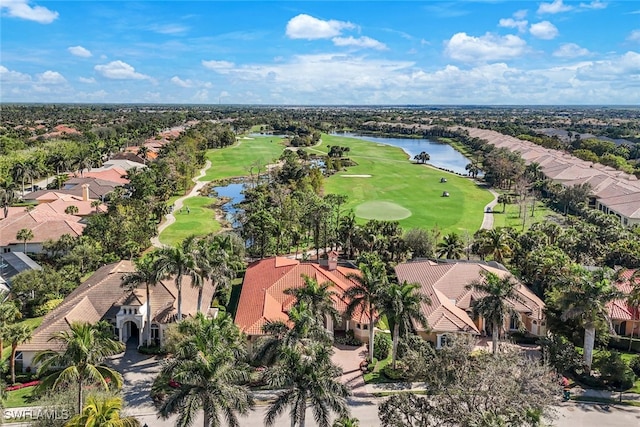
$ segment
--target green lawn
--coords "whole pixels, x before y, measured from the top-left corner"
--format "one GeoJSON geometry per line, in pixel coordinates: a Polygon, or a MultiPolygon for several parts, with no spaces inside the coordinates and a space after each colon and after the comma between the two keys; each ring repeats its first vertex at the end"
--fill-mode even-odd
{"type": "Polygon", "coordinates": [[[174,211],[176,222],[165,229],[159,236],[161,243],[169,245],[174,245],[180,242],[185,238],[193,234],[199,235],[203,235],[217,231],[221,228],[220,223],[215,220],[215,211],[209,207],[215,202],[215,199],[207,197],[197,196],[185,200],[183,209],[174,211]],[[186,207],[189,207],[190,212],[186,213],[186,207]]]}
{"type": "MultiPolygon", "coordinates": [[[[494,227],[511,227],[522,231],[523,222],[523,218],[519,216],[519,206],[516,204],[506,204],[506,212],[502,213],[503,204],[497,204],[493,209],[494,227]]],[[[527,203],[527,212],[525,220],[525,229],[529,229],[532,224],[545,221],[549,216],[558,215],[558,214],[549,208],[548,208],[542,201],[537,201],[534,211],[534,216],[531,218],[531,204],[527,203]]]]}
{"type": "Polygon", "coordinates": [[[211,161],[212,166],[201,180],[204,181],[210,181],[227,178],[245,176],[249,176],[251,165],[255,166],[253,173],[258,172],[258,165],[261,172],[265,172],[265,166],[272,163],[279,158],[285,148],[281,138],[270,136],[256,137],[250,139],[241,139],[232,146],[220,149],[212,149],[207,152],[207,158],[211,161]]]}
{"type": "Polygon", "coordinates": [[[7,392],[7,398],[4,404],[4,408],[13,408],[29,406],[33,403],[28,401],[34,388],[34,386],[30,387],[27,387],[17,390],[7,392]]]}
{"type": "Polygon", "coordinates": [[[381,370],[392,362],[391,350],[387,358],[378,362],[375,367],[373,371],[366,373],[363,375],[365,383],[370,384],[380,383],[393,382],[386,377],[382,374],[381,370]]]}
{"type": "MultiPolygon", "coordinates": [[[[480,226],[483,220],[484,206],[494,198],[489,192],[480,188],[467,178],[435,169],[427,166],[411,164],[406,153],[399,148],[351,138],[323,134],[321,145],[308,151],[327,153],[326,145],[348,146],[350,150],[348,156],[359,164],[336,174],[325,181],[325,193],[346,194],[349,198],[346,209],[354,209],[356,213],[363,212],[365,217],[371,217],[368,204],[358,207],[366,202],[387,202],[388,209],[383,209],[381,219],[387,218],[390,212],[397,214],[399,219],[404,216],[402,208],[410,211],[411,215],[398,221],[405,229],[414,227],[429,228],[437,225],[444,233],[468,231],[473,234],[480,226]],[[371,175],[371,177],[348,177],[348,175],[371,175]],[[449,192],[450,197],[442,197],[443,190],[449,192]],[[447,183],[439,183],[442,177],[447,179],[447,183]]],[[[360,222],[365,222],[365,218],[359,218],[360,222]]]]}

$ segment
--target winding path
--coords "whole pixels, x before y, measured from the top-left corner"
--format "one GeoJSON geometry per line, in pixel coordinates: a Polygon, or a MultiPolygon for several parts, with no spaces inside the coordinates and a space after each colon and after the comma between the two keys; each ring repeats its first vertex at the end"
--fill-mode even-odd
{"type": "Polygon", "coordinates": [[[484,212],[484,216],[482,224],[480,228],[489,230],[493,228],[494,218],[493,208],[497,205],[497,202],[499,194],[491,189],[487,190],[494,196],[494,200],[489,203],[485,206],[484,212]],[[491,208],[491,212],[487,212],[487,208],[491,208]]]}
{"type": "Polygon", "coordinates": [[[206,174],[207,170],[212,166],[211,162],[207,160],[204,167],[200,172],[200,174],[192,179],[195,185],[188,194],[177,199],[174,203],[172,211],[165,216],[165,220],[158,228],[158,236],[152,238],[151,242],[154,247],[161,248],[167,246],[160,242],[159,235],[168,227],[174,223],[176,219],[172,212],[183,207],[184,200],[196,196],[203,187],[211,181],[200,181],[206,174]]]}

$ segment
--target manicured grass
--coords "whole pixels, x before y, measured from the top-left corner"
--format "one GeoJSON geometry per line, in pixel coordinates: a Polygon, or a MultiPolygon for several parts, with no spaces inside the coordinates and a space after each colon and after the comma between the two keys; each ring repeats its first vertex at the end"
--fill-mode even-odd
{"type": "Polygon", "coordinates": [[[33,405],[28,401],[34,388],[33,386],[31,387],[27,387],[17,390],[7,392],[7,398],[4,404],[4,408],[12,408],[23,407],[33,405]]]}
{"type": "Polygon", "coordinates": [[[200,235],[205,235],[219,230],[221,227],[219,222],[215,220],[215,211],[209,207],[215,202],[215,199],[207,197],[197,196],[185,200],[182,212],[179,210],[173,212],[177,221],[165,229],[159,236],[161,243],[169,245],[175,245],[181,242],[185,238],[193,234],[200,235]],[[190,212],[188,214],[185,207],[189,207],[190,212]]]}
{"type": "Polygon", "coordinates": [[[365,383],[370,384],[393,382],[395,381],[390,380],[382,374],[381,370],[389,364],[391,363],[392,359],[391,354],[391,350],[387,358],[378,362],[375,367],[373,371],[364,374],[363,376],[365,383]]]}
{"type": "MultiPolygon", "coordinates": [[[[522,231],[523,222],[523,218],[519,216],[519,206],[516,204],[506,204],[506,211],[502,213],[503,204],[499,203],[493,208],[494,228],[501,227],[511,227],[522,231]]],[[[534,211],[534,217],[531,216],[531,204],[527,203],[527,211],[525,221],[525,230],[529,229],[533,224],[545,221],[551,216],[561,216],[549,208],[542,201],[536,201],[536,205],[534,211]]]]}
{"type": "MultiPolygon", "coordinates": [[[[322,145],[308,150],[326,154],[327,145],[347,146],[351,149],[347,156],[359,164],[328,178],[325,183],[325,193],[346,194],[349,198],[344,209],[355,209],[363,203],[374,201],[389,202],[407,209],[411,212],[411,216],[398,220],[405,229],[416,227],[429,228],[437,225],[443,233],[468,231],[473,234],[482,224],[485,205],[494,199],[489,192],[480,188],[470,179],[422,165],[412,164],[404,151],[399,148],[351,138],[322,134],[322,145]],[[371,177],[345,177],[341,175],[371,175],[371,177]],[[449,192],[450,197],[442,197],[443,190],[449,192]],[[440,177],[446,177],[447,183],[440,183],[440,177]]],[[[359,218],[360,223],[366,222],[365,218],[359,218]]]]}
{"type": "Polygon", "coordinates": [[[212,149],[207,152],[207,158],[211,161],[212,166],[201,180],[204,181],[210,181],[219,179],[244,176],[248,176],[251,174],[250,169],[253,164],[254,168],[253,173],[261,172],[265,173],[265,166],[272,163],[279,158],[285,148],[281,138],[270,136],[264,136],[251,139],[240,139],[233,146],[220,149],[212,149]]]}

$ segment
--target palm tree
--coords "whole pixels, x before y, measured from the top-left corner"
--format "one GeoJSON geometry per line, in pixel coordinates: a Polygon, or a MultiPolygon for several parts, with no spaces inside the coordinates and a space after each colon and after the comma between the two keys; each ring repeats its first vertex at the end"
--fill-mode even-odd
{"type": "Polygon", "coordinates": [[[87,398],[87,403],[83,408],[81,413],[77,414],[66,423],[64,427],[140,427],[141,423],[134,417],[121,417],[120,415],[123,405],[123,399],[116,396],[99,397],[92,395],[87,398]]]}
{"type": "Polygon", "coordinates": [[[11,170],[11,175],[14,182],[21,181],[21,198],[25,193],[25,180],[27,176],[27,167],[24,161],[18,161],[14,163],[14,164],[11,170]]]}
{"type": "Polygon", "coordinates": [[[91,207],[95,209],[95,213],[97,213],[99,212],[99,208],[101,204],[100,200],[93,200],[91,203],[91,207]]]}
{"type": "Polygon", "coordinates": [[[46,375],[37,387],[37,392],[57,389],[69,383],[75,382],[78,386],[78,399],[77,412],[81,413],[83,406],[83,393],[84,385],[91,384],[96,384],[105,390],[109,389],[110,384],[117,389],[122,388],[122,377],[120,373],[102,364],[106,358],[124,351],[124,345],[120,342],[112,339],[108,331],[112,326],[101,321],[94,325],[84,322],[75,322],[70,325],[70,330],[57,332],[51,336],[50,341],[55,341],[64,347],[64,351],[45,350],[37,353],[33,360],[33,365],[39,365],[38,376],[46,375]]]}
{"type": "Polygon", "coordinates": [[[138,151],[137,154],[142,160],[145,165],[148,159],[149,148],[148,147],[143,145],[143,146],[138,147],[138,151]]]}
{"type": "Polygon", "coordinates": [[[155,260],[153,253],[137,260],[135,264],[136,266],[136,272],[128,273],[123,276],[121,285],[131,291],[136,289],[143,284],[145,285],[147,306],[146,313],[146,323],[145,327],[146,331],[146,345],[151,347],[151,316],[152,310],[150,294],[150,286],[156,286],[159,280],[158,273],[156,269],[155,260]]]}
{"type": "Polygon", "coordinates": [[[388,286],[383,292],[381,310],[386,316],[392,329],[392,337],[393,341],[392,350],[392,367],[396,370],[397,349],[401,327],[405,332],[412,329],[412,321],[416,321],[424,327],[427,327],[427,320],[421,308],[422,304],[431,304],[430,299],[425,295],[420,292],[421,285],[417,283],[407,283],[406,281],[401,284],[393,283],[388,286]]]}
{"type": "Polygon", "coordinates": [[[79,210],[79,209],[77,206],[73,205],[69,205],[69,206],[65,208],[65,214],[71,215],[75,215],[78,214],[79,210]]]}
{"type": "Polygon", "coordinates": [[[443,241],[438,244],[438,248],[437,253],[438,257],[448,259],[461,259],[464,255],[464,245],[462,241],[457,233],[451,233],[444,236],[443,241]]]}
{"type": "Polygon", "coordinates": [[[497,229],[483,230],[481,238],[478,244],[479,244],[481,253],[486,254],[491,254],[494,260],[503,264],[504,259],[512,253],[510,245],[512,240],[504,228],[495,228],[497,229]]]}
{"type": "Polygon", "coordinates": [[[272,426],[280,415],[290,406],[291,427],[304,427],[305,423],[307,404],[311,405],[315,423],[321,427],[329,427],[329,419],[331,411],[337,413],[339,417],[347,417],[349,412],[346,399],[348,395],[348,388],[338,380],[342,370],[331,363],[330,348],[322,344],[312,343],[308,346],[295,348],[289,347],[282,347],[279,362],[265,371],[265,380],[271,387],[283,390],[271,404],[265,416],[265,426],[272,426]]]}
{"type": "MultiPolygon", "coordinates": [[[[5,301],[0,304],[0,354],[2,353],[4,346],[4,337],[7,333],[7,330],[11,324],[22,317],[22,315],[14,303],[10,301],[5,301]]],[[[3,297],[5,295],[0,295],[3,297]]]]}
{"type": "Polygon", "coordinates": [[[513,307],[512,302],[520,300],[517,291],[520,285],[510,276],[500,277],[494,273],[482,271],[483,279],[475,281],[465,287],[480,292],[485,295],[479,299],[472,301],[472,307],[474,314],[481,316],[492,324],[492,350],[494,354],[497,352],[499,333],[502,328],[509,317],[520,319],[519,314],[513,307]]]}
{"type": "Polygon", "coordinates": [[[359,427],[359,421],[357,418],[353,417],[354,418],[346,417],[342,417],[340,418],[335,420],[332,426],[333,427],[359,427]]]}
{"type": "Polygon", "coordinates": [[[534,182],[540,180],[543,176],[542,168],[540,164],[536,162],[531,163],[525,167],[525,173],[530,179],[530,180],[534,182]]]}
{"type": "Polygon", "coordinates": [[[418,164],[419,163],[423,164],[430,160],[430,155],[427,153],[423,151],[422,152],[414,156],[414,160],[416,160],[418,164]]]}
{"type": "Polygon", "coordinates": [[[284,321],[268,321],[261,326],[261,331],[264,335],[255,343],[254,350],[252,357],[254,361],[264,365],[272,365],[276,360],[281,348],[284,344],[290,329],[284,321]]]}
{"type": "Polygon", "coordinates": [[[512,199],[511,198],[508,194],[500,194],[497,199],[497,203],[500,203],[504,206],[503,207],[502,213],[505,213],[506,209],[506,204],[511,203],[512,199]]]}
{"type": "Polygon", "coordinates": [[[583,359],[585,367],[590,373],[593,357],[593,350],[595,341],[596,325],[603,322],[608,324],[609,330],[613,330],[608,314],[607,303],[622,297],[621,293],[611,285],[608,270],[602,269],[591,273],[578,266],[574,266],[571,273],[563,283],[559,283],[551,292],[548,299],[557,305],[562,311],[561,320],[577,319],[585,329],[583,359]]]}
{"type": "Polygon", "coordinates": [[[11,344],[10,369],[11,377],[11,381],[13,385],[15,382],[15,359],[18,345],[25,343],[31,340],[32,336],[32,328],[26,325],[16,324],[12,324],[7,328],[5,337],[11,344]]]}
{"type": "Polygon", "coordinates": [[[193,254],[186,252],[182,246],[176,246],[174,247],[166,247],[157,251],[157,259],[155,263],[158,278],[167,278],[173,275],[175,276],[175,285],[177,289],[177,322],[182,321],[182,282],[185,275],[196,275],[196,269],[193,254]]]}
{"type": "Polygon", "coordinates": [[[27,241],[33,240],[34,236],[33,232],[31,229],[23,228],[18,231],[16,235],[17,239],[22,241],[24,246],[23,251],[23,252],[27,253],[27,241]]]}
{"type": "Polygon", "coordinates": [[[190,334],[181,343],[176,353],[165,362],[159,375],[154,382],[154,389],[163,391],[167,394],[162,400],[159,411],[160,415],[165,419],[172,414],[178,414],[176,426],[181,427],[191,426],[198,411],[204,411],[204,427],[221,425],[221,416],[226,421],[226,425],[233,427],[240,425],[236,414],[246,415],[254,404],[249,388],[241,384],[246,382],[249,377],[248,365],[242,361],[246,355],[241,334],[229,316],[221,315],[214,319],[206,318],[199,312],[195,318],[181,323],[179,328],[190,334]]]}
{"type": "Polygon", "coordinates": [[[291,288],[284,290],[285,294],[294,296],[296,300],[296,304],[303,302],[307,304],[310,311],[317,319],[320,323],[324,324],[324,320],[329,317],[336,321],[339,319],[339,312],[335,309],[332,297],[337,294],[330,289],[333,284],[328,281],[318,285],[317,279],[301,274],[305,284],[301,287],[291,288]]]}
{"type": "Polygon", "coordinates": [[[348,278],[356,284],[345,291],[343,297],[348,303],[346,313],[349,319],[357,311],[369,317],[369,347],[368,360],[371,361],[374,353],[374,347],[376,311],[381,301],[381,296],[382,290],[388,282],[387,276],[384,264],[380,262],[374,262],[367,264],[361,263],[359,266],[360,274],[349,274],[348,278]]]}

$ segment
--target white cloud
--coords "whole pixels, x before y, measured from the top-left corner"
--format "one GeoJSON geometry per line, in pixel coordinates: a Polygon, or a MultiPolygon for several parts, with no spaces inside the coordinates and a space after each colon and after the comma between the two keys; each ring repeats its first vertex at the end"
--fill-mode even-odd
{"type": "Polygon", "coordinates": [[[470,36],[463,32],[452,35],[451,39],[445,42],[445,51],[446,55],[455,60],[469,63],[495,61],[509,59],[522,55],[526,50],[526,42],[518,36],[512,35],[507,35],[503,37],[487,33],[483,36],[479,37],[470,36]]]}
{"type": "Polygon", "coordinates": [[[31,77],[29,75],[21,73],[17,71],[13,71],[1,65],[0,66],[0,82],[13,83],[26,83],[31,81],[31,77]]]}
{"type": "Polygon", "coordinates": [[[209,94],[207,89],[201,89],[196,92],[196,93],[192,98],[193,101],[196,102],[204,103],[208,101],[209,101],[209,94]]]}
{"type": "Polygon", "coordinates": [[[132,79],[138,80],[151,78],[149,76],[136,72],[134,67],[120,60],[116,60],[104,65],[97,65],[93,68],[106,78],[119,80],[132,79]]]}
{"type": "Polygon", "coordinates": [[[553,56],[557,57],[566,58],[575,58],[588,55],[590,54],[589,49],[583,48],[578,45],[574,43],[565,43],[560,46],[557,50],[553,52],[553,56]]]}
{"type": "Polygon", "coordinates": [[[159,24],[148,27],[149,30],[157,33],[162,34],[172,35],[186,33],[189,29],[189,27],[181,25],[175,24],[159,24]]]}
{"type": "Polygon", "coordinates": [[[187,80],[183,80],[177,76],[175,76],[170,79],[170,81],[176,85],[185,88],[189,88],[194,86],[192,85],[194,85],[192,81],[188,79],[187,80]]]}
{"type": "Polygon", "coordinates": [[[632,30],[627,39],[625,40],[635,42],[640,42],[640,29],[632,30]]]}
{"type": "Polygon", "coordinates": [[[608,81],[612,81],[620,79],[625,80],[629,83],[635,81],[636,85],[640,85],[640,53],[629,51],[619,57],[605,60],[593,61],[582,66],[577,69],[577,76],[583,80],[589,80],[597,82],[608,81]]]}
{"type": "Polygon", "coordinates": [[[573,7],[568,5],[563,4],[563,0],[555,0],[551,3],[541,3],[538,9],[537,14],[555,14],[569,11],[573,9],[573,7]]]}
{"type": "Polygon", "coordinates": [[[527,16],[528,10],[524,9],[523,10],[519,10],[514,13],[513,16],[515,19],[520,20],[524,19],[527,16]]]}
{"type": "Polygon", "coordinates": [[[2,0],[0,3],[0,10],[7,9],[7,16],[17,18],[33,21],[43,24],[49,24],[58,18],[59,14],[58,12],[52,11],[42,6],[30,6],[28,0],[2,0]]]}
{"type": "Polygon", "coordinates": [[[72,55],[80,57],[84,57],[87,58],[92,56],[92,53],[87,49],[81,46],[73,46],[68,48],[68,50],[72,55]]]}
{"type": "Polygon", "coordinates": [[[294,17],[287,23],[286,30],[287,37],[294,39],[306,39],[308,40],[323,39],[339,36],[344,29],[353,29],[357,27],[353,24],[348,22],[333,20],[321,20],[306,14],[301,14],[294,17]]]}
{"type": "Polygon", "coordinates": [[[46,84],[61,84],[66,82],[66,79],[58,72],[49,70],[37,75],[39,83],[46,84]]]}
{"type": "Polygon", "coordinates": [[[370,48],[378,50],[385,50],[389,48],[383,43],[374,39],[364,36],[355,39],[352,35],[348,37],[334,37],[332,40],[334,45],[343,47],[344,46],[362,48],[370,48]]]}
{"type": "Polygon", "coordinates": [[[595,0],[589,3],[580,3],[580,7],[582,8],[591,9],[604,9],[606,8],[608,4],[604,2],[597,0],[595,0]]]}
{"type": "Polygon", "coordinates": [[[519,32],[523,32],[527,29],[528,21],[526,20],[519,20],[511,18],[502,18],[504,19],[500,19],[499,24],[500,27],[513,28],[518,28],[519,32]]]}
{"type": "Polygon", "coordinates": [[[81,83],[92,84],[96,83],[96,82],[95,78],[91,77],[92,78],[79,77],[78,79],[81,83]]]}
{"type": "Polygon", "coordinates": [[[210,60],[209,61],[203,60],[202,65],[206,68],[214,71],[221,74],[226,74],[230,72],[234,67],[234,63],[228,61],[224,61],[210,60]]]}
{"type": "Polygon", "coordinates": [[[531,25],[529,30],[532,35],[537,38],[546,40],[550,40],[555,38],[559,33],[557,28],[553,24],[548,21],[544,21],[531,25]]]}

